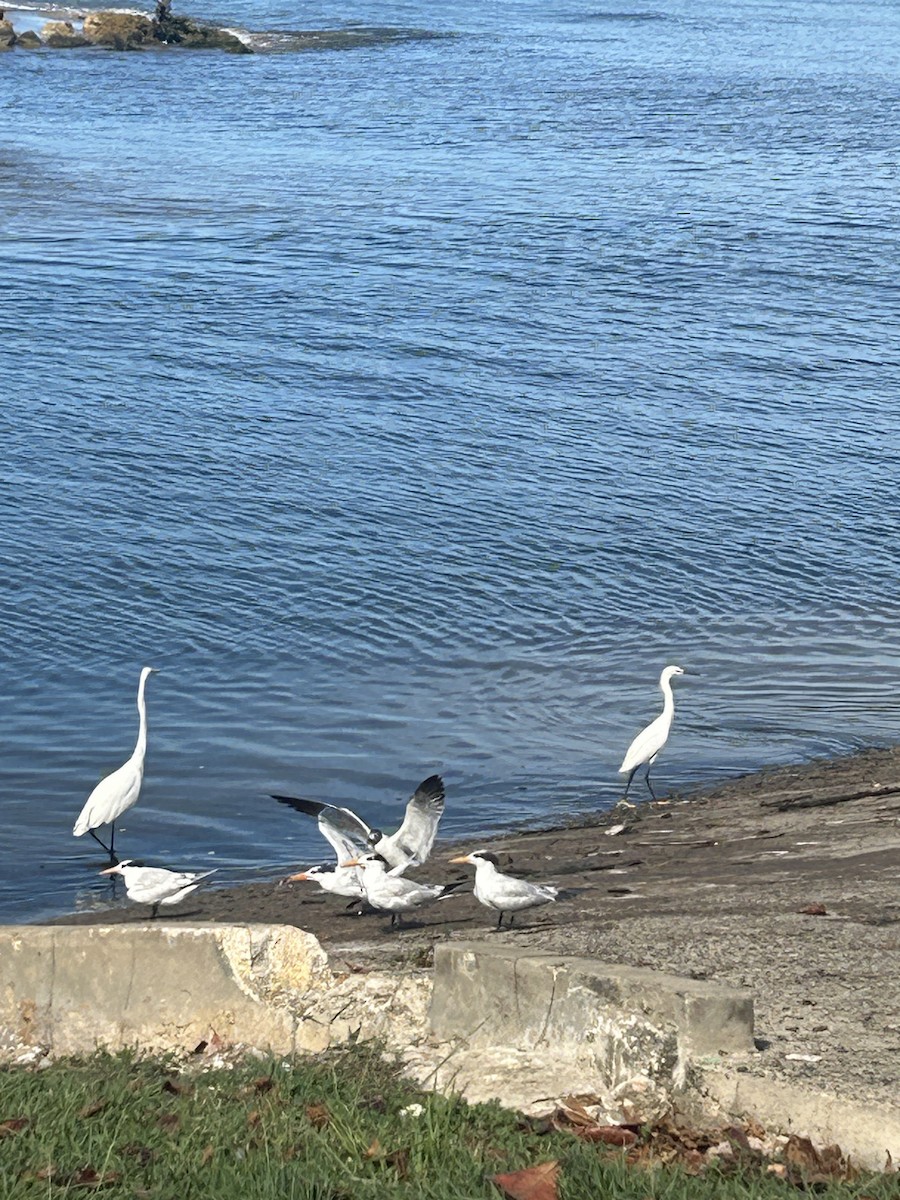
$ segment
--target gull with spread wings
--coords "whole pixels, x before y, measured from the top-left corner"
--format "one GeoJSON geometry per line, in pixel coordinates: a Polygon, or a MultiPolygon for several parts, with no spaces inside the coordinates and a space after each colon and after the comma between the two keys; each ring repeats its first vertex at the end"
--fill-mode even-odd
{"type": "Polygon", "coordinates": [[[445,795],[443,781],[439,775],[431,775],[421,783],[407,804],[404,821],[394,834],[388,835],[370,826],[351,809],[322,802],[274,794],[273,799],[307,815],[316,817],[319,830],[336,852],[339,866],[367,851],[373,851],[384,859],[393,875],[401,875],[408,867],[424,864],[432,849],[444,807],[445,795]]]}

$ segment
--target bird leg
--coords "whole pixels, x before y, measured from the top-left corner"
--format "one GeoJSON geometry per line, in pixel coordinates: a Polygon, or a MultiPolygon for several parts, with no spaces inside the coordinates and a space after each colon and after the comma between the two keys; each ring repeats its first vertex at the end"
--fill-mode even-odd
{"type": "Polygon", "coordinates": [[[156,918],[158,914],[159,902],[152,904],[151,918],[150,916],[151,921],[156,918]]]}
{"type": "Polygon", "coordinates": [[[628,777],[624,793],[619,803],[623,806],[628,807],[634,807],[634,805],[629,804],[627,801],[627,796],[635,774],[637,770],[636,766],[630,773],[628,777]]]}
{"type": "Polygon", "coordinates": [[[656,802],[657,798],[650,782],[650,770],[652,766],[652,761],[648,766],[645,778],[645,782],[653,800],[656,802]]]}
{"type": "Polygon", "coordinates": [[[503,914],[502,910],[499,914],[496,928],[498,931],[502,926],[503,914]]]}
{"type": "Polygon", "coordinates": [[[93,830],[89,830],[88,832],[110,857],[111,864],[115,866],[118,861],[114,854],[112,846],[113,845],[107,846],[93,830]]]}
{"type": "Polygon", "coordinates": [[[117,861],[114,855],[115,821],[111,822],[111,837],[109,850],[110,856],[113,862],[117,861]]]}

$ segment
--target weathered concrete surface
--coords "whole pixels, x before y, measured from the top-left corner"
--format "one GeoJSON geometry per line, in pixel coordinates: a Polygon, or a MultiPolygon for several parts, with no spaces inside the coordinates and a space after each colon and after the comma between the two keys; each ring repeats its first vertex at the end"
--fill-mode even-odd
{"type": "Polygon", "coordinates": [[[301,1019],[304,998],[332,981],[324,950],[313,936],[291,927],[237,926],[172,926],[161,922],[129,928],[100,926],[83,929],[0,927],[0,1048],[39,1045],[60,1054],[137,1045],[145,1049],[187,1050],[214,1035],[226,1042],[240,1042],[284,1053],[301,1048],[320,1048],[323,1039],[317,1028],[301,1019]]]}
{"type": "Polygon", "coordinates": [[[717,1110],[731,1117],[753,1116],[768,1128],[809,1137],[817,1145],[839,1144],[857,1164],[874,1169],[883,1169],[888,1161],[900,1162],[900,1104],[860,1104],[829,1092],[824,1092],[774,1078],[759,1078],[747,1073],[737,1073],[725,1065],[703,1071],[697,1082],[708,1112],[717,1110]]]}
{"type": "Polygon", "coordinates": [[[533,952],[499,944],[472,942],[439,945],[435,952],[435,979],[430,1016],[432,1031],[441,1041],[461,1036],[471,1046],[493,1046],[567,1055],[590,1062],[598,1084],[608,1088],[640,1074],[666,1087],[683,1087],[689,1063],[698,1056],[725,1053],[746,1053],[753,1050],[753,1000],[747,991],[631,967],[604,963],[594,959],[533,952]]]}
{"type": "Polygon", "coordinates": [[[316,937],[294,927],[228,924],[189,925],[157,921],[128,926],[58,927],[0,926],[0,1056],[14,1057],[34,1047],[53,1054],[84,1053],[101,1046],[112,1049],[135,1045],[145,1051],[190,1051],[202,1041],[264,1049],[279,1053],[319,1051],[352,1038],[381,1038],[399,1047],[414,1047],[426,1037],[432,972],[418,971],[358,974],[330,965],[316,937]]]}

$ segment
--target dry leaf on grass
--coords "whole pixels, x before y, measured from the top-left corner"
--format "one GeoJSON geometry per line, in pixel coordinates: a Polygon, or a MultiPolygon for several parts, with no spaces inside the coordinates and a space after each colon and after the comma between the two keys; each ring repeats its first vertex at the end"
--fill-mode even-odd
{"type": "Polygon", "coordinates": [[[172,1079],[167,1079],[163,1085],[163,1091],[173,1095],[186,1095],[191,1093],[191,1086],[172,1079]]]}
{"type": "Polygon", "coordinates": [[[204,1166],[208,1165],[214,1156],[214,1147],[212,1144],[208,1144],[204,1149],[201,1156],[201,1165],[204,1166]]]}
{"type": "Polygon", "coordinates": [[[99,1099],[82,1107],[76,1115],[80,1118],[87,1118],[96,1115],[105,1109],[108,1102],[104,1099],[99,1099]]]}
{"type": "Polygon", "coordinates": [[[824,904],[817,902],[805,906],[798,911],[801,915],[822,916],[827,915],[827,910],[824,904]]]}
{"type": "Polygon", "coordinates": [[[311,1124],[317,1129],[321,1129],[328,1125],[331,1119],[331,1115],[327,1106],[321,1103],[306,1106],[306,1115],[311,1124]]]}
{"type": "Polygon", "coordinates": [[[518,1171],[491,1176],[492,1181],[504,1194],[510,1200],[558,1200],[557,1182],[559,1170],[558,1162],[551,1161],[518,1171]]]}
{"type": "Polygon", "coordinates": [[[0,1122],[0,1138],[7,1137],[22,1130],[30,1124],[28,1117],[18,1117],[16,1118],[10,1118],[0,1122]]]}
{"type": "Polygon", "coordinates": [[[582,1140],[593,1143],[600,1143],[616,1147],[628,1147],[634,1145],[637,1140],[637,1134],[632,1130],[624,1126],[608,1125],[597,1125],[575,1132],[582,1140]]]}

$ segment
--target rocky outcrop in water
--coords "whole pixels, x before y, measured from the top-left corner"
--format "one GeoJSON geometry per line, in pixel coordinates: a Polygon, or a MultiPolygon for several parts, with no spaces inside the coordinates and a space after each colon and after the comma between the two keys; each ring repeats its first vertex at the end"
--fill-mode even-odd
{"type": "Polygon", "coordinates": [[[14,47],[62,49],[89,47],[123,50],[162,50],[168,47],[214,50],[237,54],[253,53],[251,48],[235,35],[219,27],[170,13],[170,0],[159,0],[154,17],[138,13],[113,10],[102,10],[85,14],[81,30],[71,20],[46,20],[40,36],[29,29],[17,35],[11,22],[0,17],[0,51],[14,47]]]}
{"type": "Polygon", "coordinates": [[[105,46],[119,50],[136,49],[152,41],[154,37],[154,23],[147,17],[139,14],[113,11],[90,12],[85,18],[83,28],[84,36],[91,44],[105,46]]]}
{"type": "Polygon", "coordinates": [[[43,28],[43,44],[54,49],[67,49],[83,47],[90,44],[87,38],[75,30],[71,21],[48,21],[43,28]]]}
{"type": "Polygon", "coordinates": [[[157,6],[156,14],[153,23],[153,36],[161,43],[184,48],[199,49],[215,49],[238,54],[252,53],[251,49],[238,37],[216,26],[201,24],[187,17],[171,14],[167,5],[161,2],[157,6]]]}

